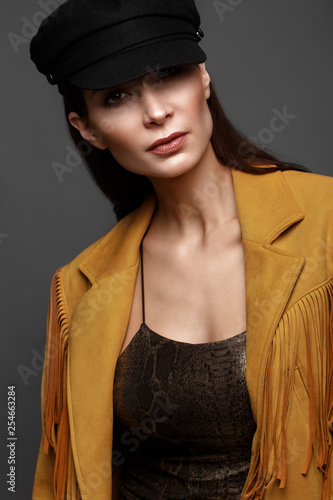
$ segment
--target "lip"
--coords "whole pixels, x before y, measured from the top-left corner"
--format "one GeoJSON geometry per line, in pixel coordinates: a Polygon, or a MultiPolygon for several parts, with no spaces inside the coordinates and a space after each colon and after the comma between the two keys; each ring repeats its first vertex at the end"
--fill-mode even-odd
{"type": "Polygon", "coordinates": [[[181,132],[176,132],[164,138],[162,138],[154,142],[147,150],[153,153],[163,155],[169,154],[179,150],[183,145],[187,137],[187,133],[181,132]]]}

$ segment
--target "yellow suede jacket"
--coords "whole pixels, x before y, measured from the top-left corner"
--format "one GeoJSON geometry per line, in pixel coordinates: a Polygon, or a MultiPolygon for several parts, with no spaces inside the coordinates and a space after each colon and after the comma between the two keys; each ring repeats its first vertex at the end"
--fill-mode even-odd
{"type": "MultiPolygon", "coordinates": [[[[247,384],[257,429],[253,441],[250,469],[241,500],[261,499],[270,500],[332,500],[333,359],[333,177],[295,171],[278,171],[261,175],[249,174],[232,169],[233,180],[245,258],[247,325],[247,384]]],[[[156,201],[149,197],[140,208],[126,217],[107,234],[84,251],[70,263],[57,271],[52,281],[48,323],[47,344],[42,381],[42,434],[34,485],[33,500],[109,500],[117,497],[111,493],[116,481],[112,476],[113,379],[116,364],[126,330],[139,260],[139,245],[153,214],[156,201]]]]}

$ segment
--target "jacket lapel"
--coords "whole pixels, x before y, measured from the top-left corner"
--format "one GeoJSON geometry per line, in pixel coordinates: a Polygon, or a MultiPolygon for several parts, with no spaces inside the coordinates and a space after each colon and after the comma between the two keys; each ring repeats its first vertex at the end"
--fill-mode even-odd
{"type": "MultiPolygon", "coordinates": [[[[155,205],[155,198],[149,198],[140,209],[119,223],[86,258],[79,268],[93,285],[77,305],[73,314],[69,348],[68,399],[72,446],[77,475],[83,499],[111,499],[111,471],[113,383],[114,372],[129,317],[138,265],[139,245],[152,216],[155,205]]],[[[304,263],[302,256],[280,250],[273,243],[283,231],[304,218],[304,214],[296,203],[281,171],[261,175],[249,174],[232,169],[237,209],[241,227],[245,260],[245,275],[247,318],[247,382],[254,416],[260,429],[263,387],[267,356],[276,327],[287,304],[304,263]]]]}
{"type": "Polygon", "coordinates": [[[238,216],[242,230],[242,238],[245,261],[245,267],[247,322],[247,382],[254,417],[259,428],[262,414],[263,398],[263,387],[267,356],[275,330],[289,300],[299,275],[304,265],[304,257],[280,250],[273,242],[287,229],[304,218],[304,214],[297,204],[283,175],[280,171],[263,175],[252,175],[232,169],[238,216]]]}
{"type": "Polygon", "coordinates": [[[82,298],[73,312],[69,346],[68,395],[68,403],[73,455],[82,500],[111,500],[111,455],[112,445],[113,381],[115,367],[125,333],[130,312],[138,265],[139,245],[152,216],[155,205],[154,199],[148,199],[138,212],[121,221],[84,260],[80,266],[80,270],[90,281],[92,286],[82,298]]]}

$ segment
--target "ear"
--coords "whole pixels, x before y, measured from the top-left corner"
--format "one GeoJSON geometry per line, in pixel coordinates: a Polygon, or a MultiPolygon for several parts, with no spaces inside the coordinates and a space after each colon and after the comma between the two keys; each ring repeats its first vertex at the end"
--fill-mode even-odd
{"type": "Polygon", "coordinates": [[[206,101],[210,96],[210,87],[211,79],[206,67],[205,63],[199,63],[198,66],[201,74],[203,85],[206,101]]]}
{"type": "Polygon", "coordinates": [[[71,125],[79,131],[83,139],[84,139],[97,148],[103,150],[107,149],[107,145],[104,145],[102,133],[95,129],[92,129],[87,119],[81,117],[75,112],[69,112],[68,119],[71,125]]]}

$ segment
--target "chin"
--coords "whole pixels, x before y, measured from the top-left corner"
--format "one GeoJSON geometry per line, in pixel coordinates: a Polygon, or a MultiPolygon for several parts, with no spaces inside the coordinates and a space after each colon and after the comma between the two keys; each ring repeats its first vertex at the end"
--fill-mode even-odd
{"type": "Polygon", "coordinates": [[[184,159],[179,159],[176,164],[172,164],[172,162],[167,162],[160,168],[151,173],[150,176],[153,177],[169,179],[176,178],[188,173],[195,168],[199,161],[184,161],[184,159]]]}

